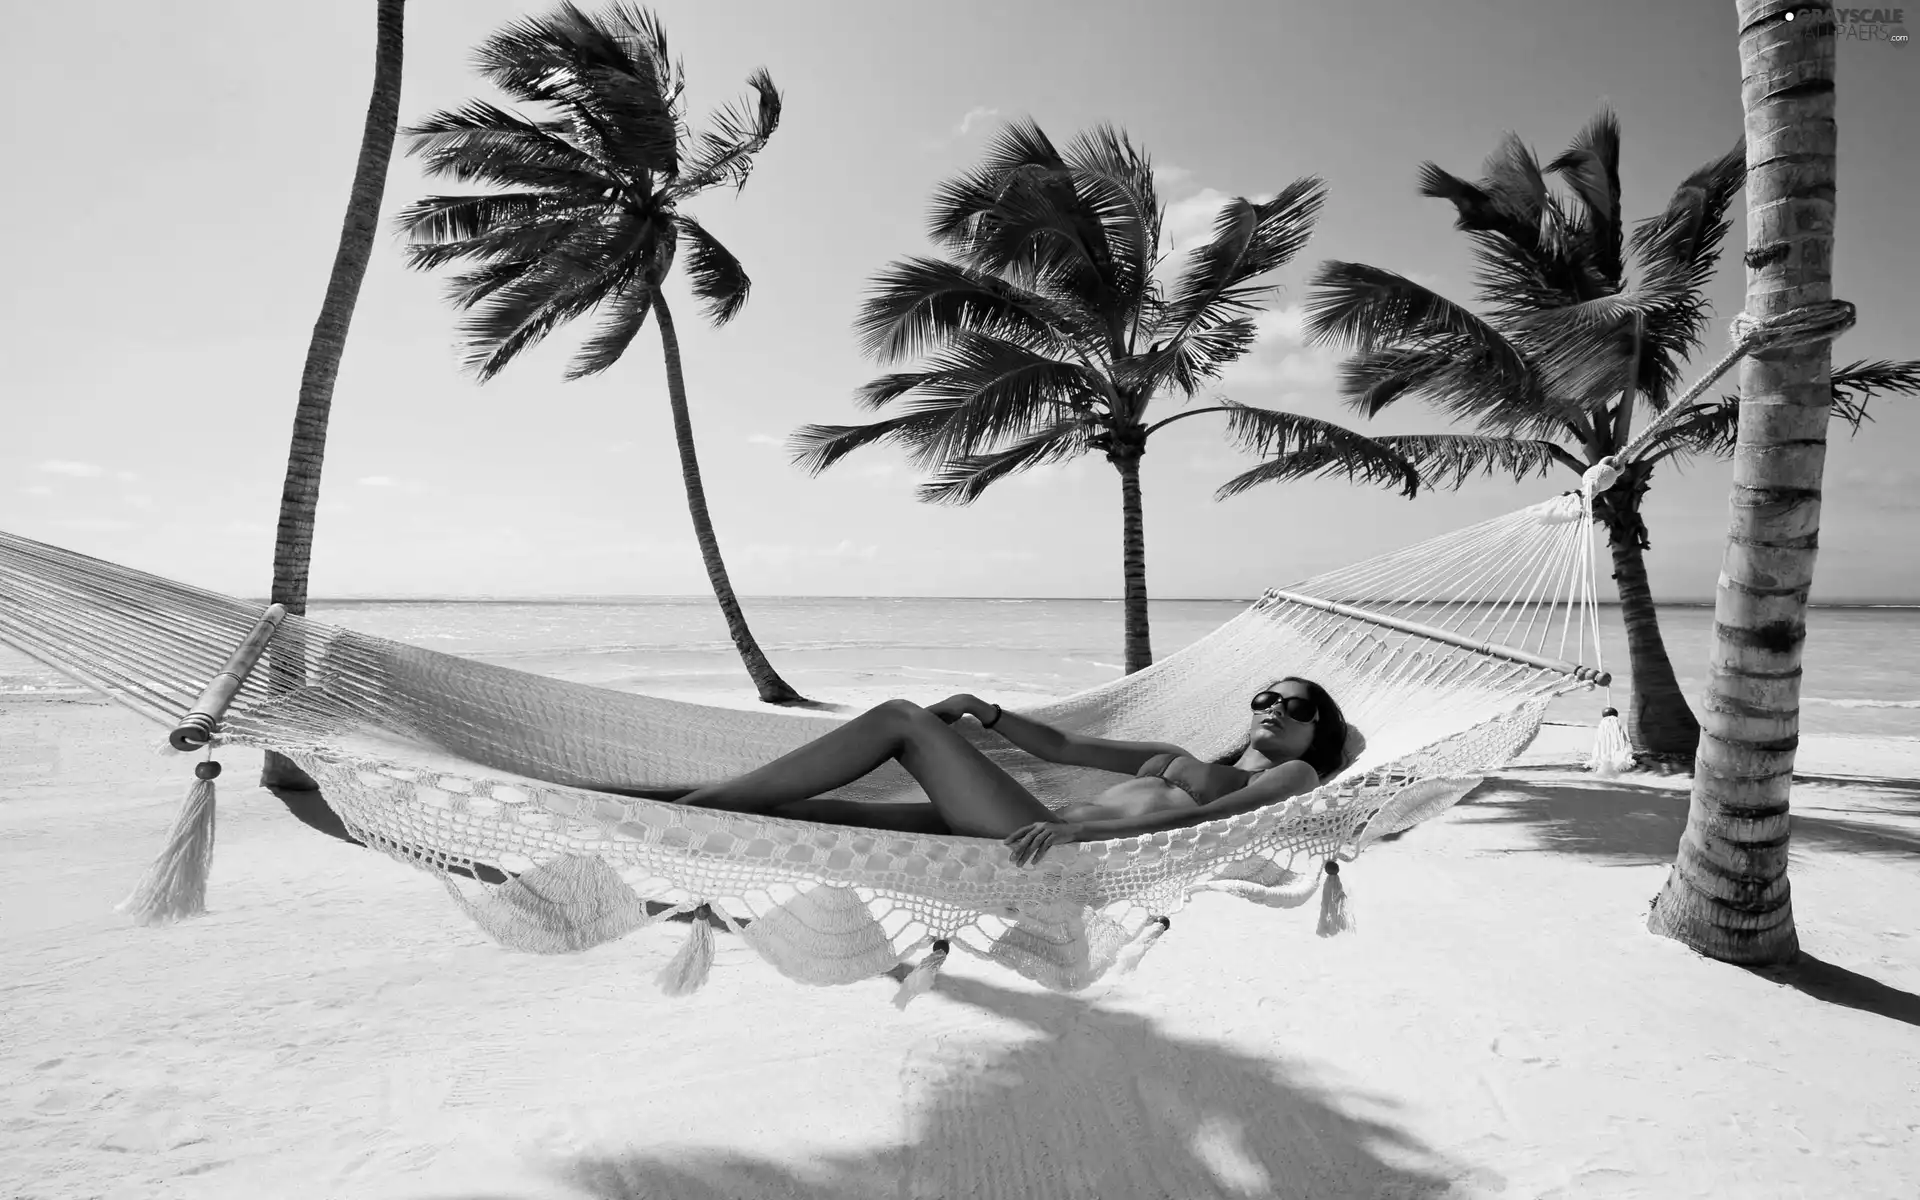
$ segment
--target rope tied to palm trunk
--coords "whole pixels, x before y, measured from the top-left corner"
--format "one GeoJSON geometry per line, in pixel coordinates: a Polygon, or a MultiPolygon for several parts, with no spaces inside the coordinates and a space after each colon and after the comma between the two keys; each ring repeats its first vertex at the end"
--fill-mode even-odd
{"type": "Polygon", "coordinates": [[[1836,339],[1856,323],[1858,310],[1848,301],[1828,300],[1794,308],[1767,318],[1757,318],[1743,311],[1730,322],[1731,347],[1676,401],[1617,455],[1622,464],[1636,462],[1665,431],[1700,409],[1695,400],[1746,355],[1779,351],[1836,339]]]}

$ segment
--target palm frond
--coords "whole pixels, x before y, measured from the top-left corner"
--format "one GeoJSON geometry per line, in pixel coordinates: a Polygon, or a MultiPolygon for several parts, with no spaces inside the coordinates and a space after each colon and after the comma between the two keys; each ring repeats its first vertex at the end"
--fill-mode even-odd
{"type": "Polygon", "coordinates": [[[1620,163],[1621,133],[1616,115],[1605,109],[1591,119],[1562,153],[1549,163],[1546,170],[1563,178],[1579,203],[1579,209],[1568,218],[1568,232],[1581,243],[1576,252],[1590,262],[1601,283],[1614,290],[1622,286],[1624,269],[1623,222],[1620,205],[1620,163]]]}
{"type": "Polygon", "coordinates": [[[921,401],[913,403],[900,415],[864,425],[807,425],[797,430],[788,439],[793,462],[812,475],[820,474],[856,450],[866,446],[891,442],[916,449],[937,433],[950,417],[954,403],[921,401]]]}
{"type": "Polygon", "coordinates": [[[1063,420],[1036,431],[1012,446],[991,454],[961,456],[942,463],[934,477],[917,490],[917,497],[924,502],[963,505],[973,502],[991,485],[1010,476],[1038,466],[1063,463],[1089,450],[1090,427],[1084,419],[1076,417],[1063,420]]]}
{"type": "Polygon", "coordinates": [[[1222,351],[1237,357],[1251,344],[1237,338],[1209,339],[1191,336],[1251,316],[1271,298],[1272,288],[1255,282],[1290,261],[1309,241],[1317,216],[1326,199],[1325,182],[1312,176],[1289,183],[1272,200],[1257,204],[1240,197],[1227,203],[1217,217],[1212,239],[1191,255],[1149,336],[1183,360],[1175,373],[1189,392],[1200,380],[1213,377],[1233,358],[1221,359],[1222,351]]]}
{"type": "Polygon", "coordinates": [[[1868,401],[1877,394],[1920,395],[1920,361],[1858,360],[1830,372],[1833,413],[1849,423],[1856,434],[1864,423],[1873,419],[1867,410],[1868,401]]]}
{"type": "Polygon", "coordinates": [[[1133,145],[1124,132],[1104,123],[1077,136],[1064,153],[1090,206],[1098,213],[1124,306],[1137,310],[1156,290],[1154,271],[1158,261],[1163,210],[1159,200],[1151,161],[1145,151],[1133,145]]]}
{"type": "Polygon", "coordinates": [[[603,161],[621,165],[632,183],[634,171],[672,177],[678,170],[680,130],[674,111],[679,86],[672,65],[656,58],[650,48],[660,43],[658,22],[642,9],[624,4],[610,4],[595,17],[564,1],[548,13],[513,21],[482,43],[475,55],[481,74],[517,101],[554,105],[603,161]]]}
{"type": "Polygon", "coordinates": [[[487,259],[516,256],[574,234],[599,215],[567,199],[544,193],[495,193],[478,195],[429,196],[404,208],[395,219],[397,229],[411,238],[408,253],[415,266],[430,269],[461,258],[487,259]]]}
{"type": "MultiPolygon", "coordinates": [[[[1096,384],[1078,364],[1057,361],[1009,341],[982,334],[961,335],[930,359],[911,387],[917,398],[950,405],[947,423],[915,451],[922,466],[977,453],[1011,438],[1024,437],[1037,428],[1075,412],[1088,413],[1100,395],[1096,384]]],[[[875,383],[884,388],[892,387],[899,377],[893,375],[875,383]]],[[[873,397],[875,385],[869,385],[862,397],[873,397]]]]}
{"type": "MultiPolygon", "coordinates": [[[[1044,292],[1068,294],[1094,311],[1124,316],[1129,297],[1138,294],[1147,273],[1117,265],[1104,225],[1105,214],[1083,188],[1074,170],[1035,123],[1027,119],[1009,124],[989,141],[981,166],[937,188],[933,206],[933,235],[966,264],[1044,292]]],[[[1124,208],[1108,210],[1124,216],[1124,208]]]]}
{"type": "Polygon", "coordinates": [[[610,186],[613,181],[610,165],[566,138],[566,122],[531,119],[484,101],[472,100],[461,106],[436,113],[403,130],[406,154],[423,159],[423,169],[428,176],[520,187],[527,176],[547,176],[556,181],[555,186],[610,186]]]}
{"type": "Polygon", "coordinates": [[[632,230],[616,224],[598,227],[528,263],[517,277],[490,290],[458,329],[464,345],[463,364],[483,381],[492,378],[518,355],[538,343],[561,324],[587,313],[643,278],[644,263],[615,253],[616,244],[632,244],[632,230]]]}
{"type": "Polygon", "coordinates": [[[1473,474],[1504,475],[1519,481],[1535,475],[1546,476],[1555,465],[1567,467],[1579,476],[1586,466],[1558,445],[1548,440],[1467,434],[1436,434],[1432,435],[1385,435],[1374,440],[1403,456],[1417,468],[1423,486],[1429,489],[1458,488],[1473,474]]]}
{"type": "Polygon", "coordinates": [[[715,325],[723,324],[737,314],[747,301],[752,283],[736,257],[694,218],[686,213],[676,213],[674,220],[681,240],[687,251],[686,271],[692,291],[704,304],[703,312],[715,325]]]}
{"type": "Polygon", "coordinates": [[[855,332],[865,353],[885,363],[915,357],[966,333],[990,334],[1037,349],[1065,346],[1068,317],[1055,302],[984,271],[945,260],[913,257],[889,265],[875,276],[855,321],[855,332]]]}
{"type": "Polygon", "coordinates": [[[601,307],[606,311],[600,327],[585,340],[563,376],[570,381],[600,373],[611,367],[620,359],[644,325],[656,294],[655,289],[642,278],[635,278],[625,286],[607,296],[601,307]]]}
{"type": "Polygon", "coordinates": [[[1380,442],[1333,423],[1286,412],[1228,402],[1227,438],[1239,448],[1273,460],[1238,476],[1216,491],[1216,499],[1224,499],[1262,483],[1304,476],[1287,473],[1308,462],[1313,464],[1307,474],[1326,476],[1343,475],[1351,481],[1397,487],[1408,497],[1415,495],[1420,485],[1419,474],[1408,460],[1380,442]],[[1282,462],[1295,463],[1293,467],[1274,466],[1282,462]]]}
{"type": "Polygon", "coordinates": [[[782,97],[765,68],[758,68],[747,79],[753,95],[713,114],[684,166],[668,188],[677,199],[714,186],[744,187],[752,168],[755,156],[764,148],[778,126],[782,110],[782,97]]]}
{"type": "Polygon", "coordinates": [[[1696,401],[1685,410],[1669,415],[1675,418],[1642,450],[1642,460],[1652,465],[1669,458],[1681,460],[1698,455],[1725,457],[1732,454],[1736,446],[1740,403],[1738,396],[1724,395],[1716,401],[1696,401]]]}
{"type": "Polygon", "coordinates": [[[1306,305],[1305,327],[1310,340],[1325,344],[1346,344],[1365,352],[1383,348],[1443,350],[1461,362],[1463,375],[1468,365],[1479,386],[1494,395],[1525,395],[1539,392],[1539,382],[1527,360],[1505,335],[1484,319],[1404,276],[1365,264],[1328,261],[1315,273],[1306,305]]]}

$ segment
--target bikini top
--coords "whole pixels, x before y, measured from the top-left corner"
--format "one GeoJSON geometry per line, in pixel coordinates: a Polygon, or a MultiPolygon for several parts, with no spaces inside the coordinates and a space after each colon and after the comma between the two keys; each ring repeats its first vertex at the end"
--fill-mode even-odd
{"type": "Polygon", "coordinates": [[[1187,793],[1198,804],[1204,804],[1245,786],[1259,772],[1248,772],[1214,763],[1203,763],[1187,755],[1168,755],[1157,756],[1159,766],[1153,767],[1154,759],[1143,765],[1142,776],[1157,777],[1187,793]],[[1208,768],[1230,771],[1245,778],[1238,785],[1215,789],[1204,776],[1208,768]],[[1201,769],[1202,778],[1190,781],[1175,777],[1169,773],[1176,763],[1191,762],[1201,769]],[[1211,790],[1213,795],[1204,795],[1211,790]]]}

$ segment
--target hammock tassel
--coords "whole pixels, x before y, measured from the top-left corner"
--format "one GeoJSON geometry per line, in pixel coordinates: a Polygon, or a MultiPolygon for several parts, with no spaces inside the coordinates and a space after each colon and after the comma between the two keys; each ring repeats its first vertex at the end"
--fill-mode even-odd
{"type": "Polygon", "coordinates": [[[903,1010],[914,998],[931,990],[940,969],[948,957],[950,945],[946,938],[933,941],[931,952],[904,977],[893,1001],[896,1008],[903,1010]]]}
{"type": "Polygon", "coordinates": [[[1138,937],[1123,948],[1115,963],[1115,971],[1123,976],[1135,970],[1149,949],[1170,927],[1170,919],[1164,916],[1158,916],[1151,921],[1138,937]]]}
{"type": "Polygon", "coordinates": [[[715,952],[713,931],[703,907],[695,910],[689,936],[674,959],[657,974],[656,982],[666,996],[676,998],[691,994],[704,985],[710,973],[715,952]]]}
{"type": "Polygon", "coordinates": [[[1587,764],[1588,769],[1601,778],[1611,778],[1632,767],[1634,763],[1633,752],[1615,708],[1606,707],[1596,731],[1595,745],[1587,764]]]}
{"type": "Polygon", "coordinates": [[[1349,907],[1347,895],[1342,882],[1338,863],[1329,859],[1325,865],[1325,881],[1322,888],[1321,905],[1317,930],[1318,936],[1325,938],[1356,929],[1356,923],[1349,907]]]}
{"type": "Polygon", "coordinates": [[[215,780],[222,766],[211,759],[195,764],[195,779],[170,831],[166,845],[131,894],[115,908],[130,915],[141,925],[156,926],[203,914],[215,836],[215,780]]]}

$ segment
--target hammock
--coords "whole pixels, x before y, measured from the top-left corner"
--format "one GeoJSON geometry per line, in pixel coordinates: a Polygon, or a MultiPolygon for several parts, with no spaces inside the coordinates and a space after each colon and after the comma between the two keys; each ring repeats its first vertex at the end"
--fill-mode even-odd
{"type": "MultiPolygon", "coordinates": [[[[1439,814],[1528,745],[1555,696],[1608,683],[1598,663],[1591,496],[1612,482],[1607,466],[1591,471],[1581,491],[1267,594],[1218,630],[1143,671],[1024,712],[1063,730],[1112,738],[1174,741],[1207,758],[1243,741],[1247,698],[1284,674],[1316,679],[1339,701],[1357,731],[1346,767],[1308,796],[1171,832],[1057,847],[1036,867],[1016,868],[998,840],[906,834],[714,811],[603,792],[702,783],[754,768],[826,731],[835,718],[783,711],[742,711],[599,689],[454,657],[318,623],[11,535],[0,534],[0,639],[172,731],[175,749],[207,747],[169,845],[127,906],[149,924],[201,911],[212,838],[213,749],[236,745],[280,751],[313,777],[350,832],[369,847],[433,874],[487,934],[508,947],[542,953],[581,951],[667,918],[691,919],[688,940],[660,979],[668,994],[685,994],[705,980],[716,926],[730,930],[785,976],[809,984],[843,984],[889,972],[929,945],[933,953],[906,977],[898,1001],[924,990],[952,946],[993,960],[1051,989],[1076,990],[1133,965],[1195,893],[1210,889],[1285,908],[1322,894],[1322,934],[1343,925],[1339,868],[1374,840],[1439,814]]],[[[1091,797],[1116,781],[1111,774],[1038,762],[968,722],[965,735],[1051,808],[1091,797]]],[[[891,764],[835,795],[863,800],[920,798],[905,771],[891,764]]]]}

